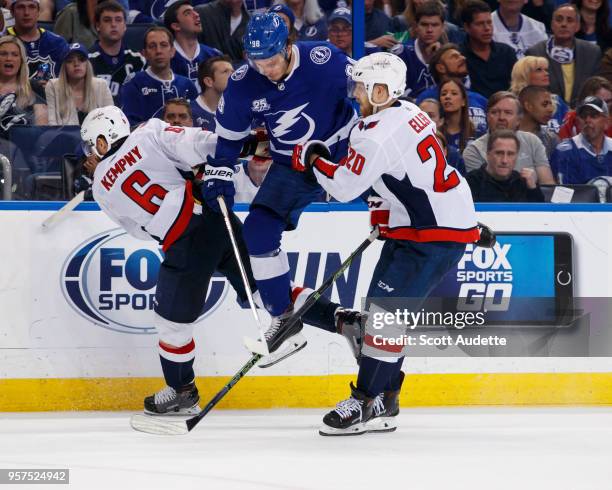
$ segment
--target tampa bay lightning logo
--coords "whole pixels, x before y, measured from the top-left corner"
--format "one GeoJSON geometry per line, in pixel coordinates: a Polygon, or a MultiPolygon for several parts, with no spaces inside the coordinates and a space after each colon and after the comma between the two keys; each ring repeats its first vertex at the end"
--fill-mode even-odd
{"type": "Polygon", "coordinates": [[[166,10],[169,7],[178,0],[154,0],[150,4],[150,10],[149,15],[156,20],[162,21],[166,10]]]}
{"type": "MultiPolygon", "coordinates": [[[[156,332],[153,323],[153,309],[155,301],[155,288],[163,255],[155,242],[144,242],[131,238],[121,229],[114,229],[92,237],[78,245],[69,255],[62,268],[61,279],[61,289],[68,303],[78,314],[97,325],[117,332],[137,334],[152,334],[156,332]]],[[[224,277],[213,277],[198,321],[215,311],[222,302],[227,292],[227,285],[224,277]]]]}
{"type": "Polygon", "coordinates": [[[296,108],[267,115],[273,122],[270,124],[272,135],[277,141],[288,145],[293,145],[310,140],[315,130],[315,123],[313,119],[303,111],[310,103],[306,103],[296,108]]]}

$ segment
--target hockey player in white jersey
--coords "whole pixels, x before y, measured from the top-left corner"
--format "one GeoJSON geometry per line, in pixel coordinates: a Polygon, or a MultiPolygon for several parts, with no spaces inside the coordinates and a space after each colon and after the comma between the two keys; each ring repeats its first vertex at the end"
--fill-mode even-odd
{"type": "MultiPolygon", "coordinates": [[[[118,107],[109,106],[91,111],[82,124],[81,136],[92,152],[101,159],[95,170],[93,178],[93,195],[103,211],[115,222],[136,238],[158,240],[165,254],[159,273],[155,298],[154,323],[159,335],[159,352],[162,369],[167,386],[144,401],[145,412],[152,414],[181,414],[198,412],[199,395],[194,380],[193,364],[195,353],[193,334],[194,323],[202,311],[210,278],[217,270],[225,275],[242,300],[246,300],[246,293],[227,233],[222,216],[209,211],[197,197],[201,192],[193,180],[193,169],[214,153],[217,136],[200,128],[176,127],[154,118],[130,134],[128,119],[118,107]]],[[[241,232],[241,223],[232,212],[231,219],[252,291],[255,286],[241,232]]]]}
{"type": "MultiPolygon", "coordinates": [[[[82,124],[81,135],[91,152],[100,159],[93,174],[92,194],[103,211],[116,223],[137,239],[158,240],[165,254],[159,273],[155,294],[154,323],[159,335],[159,352],[161,365],[167,387],[144,400],[145,412],[151,414],[186,414],[198,411],[199,396],[194,381],[193,365],[195,353],[193,334],[194,323],[201,313],[210,279],[216,270],[225,275],[242,300],[246,302],[246,294],[222,215],[211,211],[200,198],[200,185],[206,186],[208,178],[225,179],[233,190],[232,175],[221,175],[218,169],[206,169],[203,183],[193,180],[194,170],[215,150],[217,135],[199,128],[171,126],[158,119],[152,119],[131,133],[127,118],[118,107],[108,106],[91,111],[82,124]]],[[[343,333],[349,340],[359,320],[359,313],[346,310],[322,297],[304,317],[305,322],[332,332],[343,333]]],[[[256,302],[261,305],[242,236],[242,226],[237,217],[230,212],[234,232],[256,302]]],[[[286,339],[284,332],[277,332],[269,341],[271,355],[261,361],[269,365],[276,362],[275,351],[286,339]]],[[[244,151],[257,153],[257,143],[249,142],[244,151]]],[[[308,291],[297,287],[293,292],[295,297],[307,295],[308,291]]]]}
{"type": "MultiPolygon", "coordinates": [[[[374,53],[359,60],[354,66],[352,78],[355,84],[353,92],[360,106],[363,119],[351,130],[348,156],[337,163],[332,162],[325,144],[317,140],[295,147],[292,163],[294,169],[311,175],[327,192],[340,201],[350,201],[371,188],[375,195],[371,199],[371,222],[378,227],[385,242],[368,290],[366,305],[382,304],[391,298],[425,299],[446,273],[460,260],[467,243],[477,242],[480,238],[470,189],[457,170],[447,164],[442,148],[435,135],[436,125],[415,105],[397,99],[404,93],[406,68],[402,60],[391,53],[374,53]]],[[[403,379],[401,368],[404,354],[393,346],[381,345],[366,333],[363,337],[357,385],[351,387],[351,397],[339,403],[336,408],[325,416],[320,431],[321,435],[343,435],[395,430],[393,418],[399,411],[399,393],[403,379]]],[[[409,306],[417,309],[421,307],[412,301],[409,306]]]]}

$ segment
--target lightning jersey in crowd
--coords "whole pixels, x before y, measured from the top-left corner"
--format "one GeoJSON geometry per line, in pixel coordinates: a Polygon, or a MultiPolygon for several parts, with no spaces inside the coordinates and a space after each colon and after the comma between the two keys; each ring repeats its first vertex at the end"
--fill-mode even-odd
{"type": "MultiPolygon", "coordinates": [[[[480,133],[485,133],[488,127],[486,115],[487,99],[478,93],[467,90],[468,100],[469,117],[476,131],[480,133]]],[[[439,85],[435,85],[423,91],[417,96],[416,101],[419,105],[424,99],[431,98],[439,100],[439,85]]]]}
{"type": "MultiPolygon", "coordinates": [[[[34,41],[22,41],[26,49],[28,64],[29,75],[30,79],[45,80],[58,77],[62,63],[69,50],[68,43],[61,37],[52,32],[39,27],[40,36],[38,40],[34,41]]],[[[8,34],[19,38],[15,32],[14,28],[12,27],[7,30],[8,34]]]]}
{"type": "Polygon", "coordinates": [[[435,85],[433,78],[429,71],[428,65],[425,61],[418,42],[412,40],[407,43],[397,44],[391,50],[391,52],[401,58],[405,63],[407,68],[406,77],[406,82],[407,90],[405,95],[415,98],[420,93],[424,90],[435,85]]]}
{"type": "Polygon", "coordinates": [[[241,66],[232,74],[218,107],[216,132],[219,136],[216,157],[236,160],[242,147],[241,142],[249,135],[253,120],[263,121],[269,134],[272,159],[281,164],[290,165],[293,148],[298,143],[314,139],[326,142],[330,147],[332,155],[342,147],[338,142],[345,142],[356,117],[351,103],[347,96],[347,75],[350,71],[352,59],[329,43],[299,42],[292,46],[292,55],[295,63],[290,74],[280,82],[274,83],[247,64],[241,66]]]}
{"type": "Polygon", "coordinates": [[[104,79],[108,85],[116,106],[121,106],[120,90],[122,85],[136,73],[142,70],[146,62],[144,58],[141,54],[122,45],[117,57],[109,55],[102,50],[98,42],[96,40],[89,53],[89,60],[97,77],[104,79]]]}
{"type": "Polygon", "coordinates": [[[545,127],[556,134],[558,134],[561,126],[569,109],[567,105],[563,99],[556,94],[551,94],[553,101],[556,106],[555,112],[553,116],[545,127]]]}
{"type": "Polygon", "coordinates": [[[216,121],[215,112],[210,109],[202,100],[199,95],[196,99],[191,101],[190,103],[192,114],[193,125],[212,132],[215,132],[216,126],[216,121]]]}
{"type": "Polygon", "coordinates": [[[318,181],[325,190],[340,201],[347,202],[359,196],[370,188],[383,199],[377,213],[384,213],[384,217],[378,216],[377,223],[388,223],[387,227],[381,227],[381,236],[388,238],[421,242],[448,241],[467,243],[475,242],[479,237],[474,206],[470,189],[466,181],[457,170],[447,164],[442,148],[435,135],[436,127],[426,114],[413,104],[405,101],[398,101],[393,106],[360,121],[351,131],[349,153],[338,165],[328,163],[320,158],[314,171],[318,181]]]}
{"type": "Polygon", "coordinates": [[[523,14],[520,14],[519,22],[519,26],[517,30],[512,30],[507,27],[498,10],[491,14],[493,25],[493,41],[506,44],[515,50],[517,58],[521,58],[525,56],[526,50],[541,41],[544,41],[548,39],[545,26],[542,22],[537,21],[523,14]]]}
{"type": "Polygon", "coordinates": [[[215,134],[196,128],[173,127],[158,119],[151,119],[146,124],[135,130],[113,154],[103,159],[96,168],[93,179],[93,196],[105,213],[134,237],[142,239],[156,239],[161,243],[164,251],[183,233],[193,213],[199,211],[192,196],[192,183],[181,175],[180,171],[192,172],[192,167],[206,160],[214,150],[217,138],[215,134]]]}
{"type": "Polygon", "coordinates": [[[197,77],[199,65],[205,62],[210,58],[214,56],[219,56],[223,54],[220,51],[214,48],[199,43],[194,56],[194,57],[190,59],[175,40],[174,45],[176,51],[175,55],[171,61],[171,67],[174,73],[190,79],[194,84],[199,92],[201,91],[197,77]]]}
{"type": "Polygon", "coordinates": [[[191,81],[185,77],[173,74],[172,80],[161,80],[152,73],[151,68],[137,73],[122,86],[120,93],[123,111],[129,119],[130,124],[134,125],[154,117],[160,113],[166,101],[175,98],[181,97],[191,101],[198,96],[197,90],[191,81]]]}
{"type": "Polygon", "coordinates": [[[555,177],[557,178],[560,184],[585,184],[596,177],[603,176],[612,176],[612,138],[605,136],[603,146],[601,152],[597,155],[591,144],[584,138],[582,134],[578,134],[572,138],[564,140],[558,144],[556,148],[551,155],[550,160],[551,168],[555,177]]]}

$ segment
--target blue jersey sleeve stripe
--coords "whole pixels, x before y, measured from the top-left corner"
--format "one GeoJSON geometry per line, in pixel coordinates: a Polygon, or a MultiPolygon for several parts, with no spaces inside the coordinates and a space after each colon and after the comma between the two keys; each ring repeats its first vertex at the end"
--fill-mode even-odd
{"type": "Polygon", "coordinates": [[[243,139],[249,135],[251,130],[249,125],[245,130],[239,132],[230,130],[223,127],[217,122],[216,128],[216,132],[219,136],[228,140],[234,141],[243,139]]]}

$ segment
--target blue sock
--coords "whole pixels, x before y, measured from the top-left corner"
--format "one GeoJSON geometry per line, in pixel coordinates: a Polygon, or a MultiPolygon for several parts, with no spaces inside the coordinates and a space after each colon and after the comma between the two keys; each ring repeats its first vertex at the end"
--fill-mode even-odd
{"type": "Polygon", "coordinates": [[[390,381],[396,377],[401,367],[401,363],[396,362],[390,363],[364,356],[360,362],[357,384],[357,388],[369,397],[373,398],[383,391],[390,381]]]}
{"type": "Polygon", "coordinates": [[[269,279],[261,280],[256,280],[258,290],[260,294],[266,310],[273,316],[278,316],[285,312],[289,306],[291,301],[290,294],[290,277],[288,272],[286,273],[269,279]]]}
{"type": "Polygon", "coordinates": [[[184,362],[177,362],[166,359],[160,355],[160,359],[163,373],[166,384],[177,390],[180,388],[185,386],[193,381],[195,377],[193,366],[194,359],[184,362]]]}

